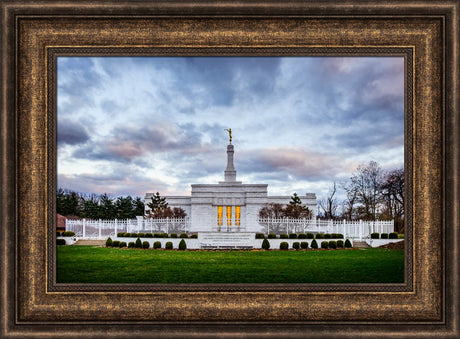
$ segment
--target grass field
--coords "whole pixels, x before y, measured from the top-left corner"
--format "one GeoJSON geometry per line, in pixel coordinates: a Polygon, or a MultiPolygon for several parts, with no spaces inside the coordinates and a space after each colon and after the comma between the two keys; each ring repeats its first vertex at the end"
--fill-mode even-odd
{"type": "Polygon", "coordinates": [[[404,282],[404,251],[374,248],[364,249],[289,251],[178,251],[104,248],[89,246],[57,246],[57,283],[64,283],[400,283],[404,282]]]}

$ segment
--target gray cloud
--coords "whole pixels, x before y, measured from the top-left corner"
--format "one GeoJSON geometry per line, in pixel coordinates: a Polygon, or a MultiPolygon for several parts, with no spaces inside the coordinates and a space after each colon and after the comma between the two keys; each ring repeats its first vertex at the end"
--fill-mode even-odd
{"type": "Polygon", "coordinates": [[[74,122],[68,119],[59,119],[57,129],[57,137],[58,147],[66,144],[71,145],[83,144],[87,142],[90,138],[84,126],[78,122],[74,122]]]}

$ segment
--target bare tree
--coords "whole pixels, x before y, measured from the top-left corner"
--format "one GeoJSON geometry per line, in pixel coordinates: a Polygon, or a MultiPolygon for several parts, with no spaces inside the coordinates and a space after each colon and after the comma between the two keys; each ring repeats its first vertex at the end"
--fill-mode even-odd
{"type": "Polygon", "coordinates": [[[383,217],[390,219],[394,219],[396,228],[398,232],[403,231],[404,211],[405,182],[404,177],[404,169],[396,169],[386,173],[382,185],[382,199],[384,204],[383,217]]]}
{"type": "Polygon", "coordinates": [[[333,186],[326,198],[324,199],[319,200],[319,205],[320,207],[323,211],[325,219],[333,219],[337,217],[337,213],[338,205],[337,200],[335,197],[335,195],[337,191],[336,183],[334,180],[333,185],[333,186]]]}

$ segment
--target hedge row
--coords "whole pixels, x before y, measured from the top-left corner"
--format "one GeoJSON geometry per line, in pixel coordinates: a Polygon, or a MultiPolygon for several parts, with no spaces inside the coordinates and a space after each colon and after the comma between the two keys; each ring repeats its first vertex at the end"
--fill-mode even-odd
{"type": "MultiPolygon", "coordinates": [[[[113,240],[109,237],[106,242],[106,247],[117,247],[121,248],[125,247],[132,248],[140,248],[147,249],[151,246],[150,245],[148,241],[144,241],[142,242],[138,236],[137,240],[134,242],[130,242],[127,244],[123,241],[117,241],[119,240],[111,241],[113,240]]],[[[186,243],[184,239],[183,239],[179,242],[178,249],[181,250],[185,250],[186,248],[186,243]]],[[[161,248],[161,243],[160,241],[156,241],[153,245],[153,249],[157,249],[161,248]]],[[[165,247],[165,249],[173,249],[173,243],[171,242],[166,242],[165,247]]]]}
{"type": "MultiPolygon", "coordinates": [[[[189,236],[187,233],[180,233],[179,235],[176,233],[172,233],[168,235],[167,233],[136,233],[118,232],[116,237],[119,237],[146,238],[189,238],[189,236]]],[[[192,234],[191,236],[190,234],[190,238],[198,238],[197,234],[192,234]]]]}
{"type": "Polygon", "coordinates": [[[59,236],[68,237],[74,236],[76,234],[72,231],[68,231],[60,232],[58,230],[56,234],[59,238],[59,236]]]}
{"type": "Polygon", "coordinates": [[[382,234],[376,233],[371,233],[371,239],[398,239],[398,233],[394,232],[390,233],[380,233],[382,234]]]}
{"type": "Polygon", "coordinates": [[[343,239],[345,235],[338,233],[334,233],[328,234],[320,233],[316,234],[316,236],[312,233],[300,233],[280,234],[278,238],[277,235],[273,233],[269,233],[266,238],[263,233],[256,233],[255,238],[258,239],[277,239],[275,238],[284,239],[338,239],[343,239]]]}
{"type": "MultiPolygon", "coordinates": [[[[332,248],[330,249],[345,248],[352,248],[351,243],[348,239],[345,242],[342,240],[322,241],[321,244],[321,248],[325,249],[332,248]]],[[[298,250],[299,248],[303,249],[307,249],[308,247],[308,242],[293,242],[292,247],[294,249],[298,250]]],[[[286,242],[281,242],[280,245],[280,250],[286,250],[289,248],[289,244],[286,242]]],[[[310,245],[312,249],[316,249],[318,248],[318,244],[316,240],[314,239],[311,243],[311,245],[310,245]]]]}

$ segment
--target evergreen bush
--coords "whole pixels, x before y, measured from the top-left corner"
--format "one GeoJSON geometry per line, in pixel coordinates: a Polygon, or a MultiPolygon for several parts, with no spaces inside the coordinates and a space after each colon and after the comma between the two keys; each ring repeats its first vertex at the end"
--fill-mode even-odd
{"type": "Polygon", "coordinates": [[[141,237],[145,237],[145,233],[138,233],[138,237],[141,238],[141,237]]]}
{"type": "Polygon", "coordinates": [[[308,242],[301,242],[300,245],[301,249],[307,249],[308,247],[308,242]]]}
{"type": "Polygon", "coordinates": [[[143,241],[142,244],[142,248],[144,249],[148,249],[150,246],[148,241],[143,241]]]}
{"type": "Polygon", "coordinates": [[[313,239],[310,246],[312,249],[316,249],[318,248],[318,244],[316,240],[317,239],[313,239]]]}
{"type": "Polygon", "coordinates": [[[262,249],[267,250],[270,248],[270,244],[268,240],[266,239],[264,239],[262,243],[262,249]]]}
{"type": "Polygon", "coordinates": [[[167,243],[166,241],[165,248],[166,249],[173,249],[173,243],[168,241],[167,243]]]}
{"type": "Polygon", "coordinates": [[[192,238],[196,239],[197,237],[198,239],[198,235],[196,234],[192,234],[191,237],[192,238]]]}
{"type": "Polygon", "coordinates": [[[105,246],[107,247],[111,247],[112,245],[112,239],[109,237],[106,241],[105,246]]]}
{"type": "Polygon", "coordinates": [[[295,233],[290,233],[289,235],[289,239],[297,239],[297,234],[295,233]]]}
{"type": "Polygon", "coordinates": [[[66,245],[66,240],[64,239],[56,239],[56,245],[66,245]]]}
{"type": "Polygon", "coordinates": [[[282,239],[288,239],[289,238],[288,234],[280,234],[279,238],[282,239]]]}
{"type": "Polygon", "coordinates": [[[325,235],[322,233],[318,233],[317,235],[316,233],[315,239],[325,239],[325,235]]]}
{"type": "Polygon", "coordinates": [[[57,237],[61,236],[61,232],[57,231],[56,235],[57,237]]]}
{"type": "Polygon", "coordinates": [[[154,241],[153,248],[156,249],[161,248],[161,242],[160,241],[156,241],[155,243],[154,241]]]}
{"type": "Polygon", "coordinates": [[[151,233],[145,233],[145,237],[148,238],[153,238],[153,234],[151,233]]]}
{"type": "Polygon", "coordinates": [[[188,234],[186,233],[182,233],[178,236],[181,238],[188,238],[188,234]]]}
{"type": "Polygon", "coordinates": [[[322,241],[321,244],[321,248],[324,249],[328,249],[329,247],[329,242],[327,241],[322,241]]]}
{"type": "Polygon", "coordinates": [[[155,238],[161,238],[161,234],[159,233],[154,233],[153,236],[155,238]]]}
{"type": "Polygon", "coordinates": [[[135,243],[135,247],[138,248],[142,248],[142,243],[140,239],[141,238],[137,238],[135,243]]]}
{"type": "Polygon", "coordinates": [[[297,251],[300,247],[300,243],[298,242],[293,242],[292,246],[294,250],[295,248],[297,251]]]}
{"type": "Polygon", "coordinates": [[[62,231],[62,236],[65,237],[70,237],[75,235],[76,234],[72,231],[64,231],[63,233],[62,231]]]}
{"type": "Polygon", "coordinates": [[[314,239],[314,234],[312,233],[308,233],[306,234],[307,238],[308,239],[314,239]]]}
{"type": "Polygon", "coordinates": [[[337,233],[333,233],[331,234],[332,238],[333,239],[343,239],[343,234],[337,233]]]}
{"type": "Polygon", "coordinates": [[[288,250],[289,247],[288,242],[281,242],[280,245],[280,250],[288,250]]]}
{"type": "Polygon", "coordinates": [[[393,232],[389,234],[389,239],[398,239],[398,234],[395,232],[393,232]]]}
{"type": "Polygon", "coordinates": [[[255,238],[256,239],[264,239],[265,237],[263,233],[256,233],[255,238]]]}
{"type": "Polygon", "coordinates": [[[371,239],[379,239],[379,233],[371,233],[371,239]]]}
{"type": "Polygon", "coordinates": [[[124,237],[124,232],[118,232],[117,235],[117,237],[124,237]]]}
{"type": "Polygon", "coordinates": [[[380,238],[383,239],[388,239],[388,235],[389,237],[388,233],[381,233],[380,238]]]}
{"type": "Polygon", "coordinates": [[[120,242],[119,246],[120,248],[127,247],[127,243],[123,241],[121,242],[120,242]]]}
{"type": "Polygon", "coordinates": [[[331,239],[332,237],[332,235],[330,234],[324,234],[324,239],[331,239]]]}
{"type": "Polygon", "coordinates": [[[305,233],[302,233],[298,234],[298,239],[307,239],[307,235],[305,233]]]}
{"type": "Polygon", "coordinates": [[[274,233],[269,233],[268,235],[268,239],[276,239],[276,234],[274,233]]]}
{"type": "Polygon", "coordinates": [[[119,247],[120,241],[116,240],[112,242],[112,247],[119,247]]]}
{"type": "Polygon", "coordinates": [[[333,240],[329,241],[329,245],[328,243],[329,248],[334,249],[338,248],[337,247],[337,242],[333,240]]]}
{"type": "Polygon", "coordinates": [[[135,247],[135,243],[133,242],[129,242],[128,244],[128,248],[134,248],[135,247]]]}
{"type": "Polygon", "coordinates": [[[185,250],[187,248],[186,243],[184,239],[183,239],[179,242],[178,249],[181,250],[185,250]]]}
{"type": "Polygon", "coordinates": [[[170,236],[170,238],[177,238],[177,236],[178,238],[177,233],[171,233],[170,236]]]}
{"type": "Polygon", "coordinates": [[[352,245],[349,239],[346,239],[345,244],[344,243],[345,248],[352,248],[352,245]]]}
{"type": "Polygon", "coordinates": [[[344,247],[344,243],[343,240],[337,240],[337,248],[343,248],[344,247]]]}

